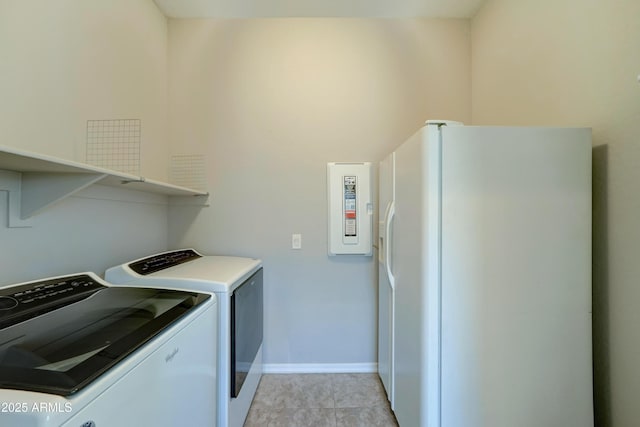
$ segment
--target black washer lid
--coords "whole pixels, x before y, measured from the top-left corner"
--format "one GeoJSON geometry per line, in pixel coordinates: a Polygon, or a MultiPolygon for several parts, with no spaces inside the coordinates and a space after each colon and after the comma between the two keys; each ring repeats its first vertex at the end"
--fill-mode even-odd
{"type": "Polygon", "coordinates": [[[171,290],[105,286],[89,275],[78,275],[32,283],[15,287],[0,289],[0,298],[7,308],[10,300],[16,301],[18,305],[0,310],[0,388],[6,388],[35,391],[66,396],[74,393],[87,385],[207,300],[211,295],[171,290]],[[60,293],[60,289],[73,289],[60,293]]]}

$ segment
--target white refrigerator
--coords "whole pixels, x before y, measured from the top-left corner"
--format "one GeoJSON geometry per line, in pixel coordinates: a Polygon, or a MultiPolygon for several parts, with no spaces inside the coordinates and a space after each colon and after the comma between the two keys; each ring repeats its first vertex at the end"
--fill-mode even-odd
{"type": "Polygon", "coordinates": [[[583,128],[537,128],[464,126],[457,122],[431,121],[380,163],[379,320],[379,372],[400,427],[593,427],[592,384],[591,309],[591,131],[583,128]]]}

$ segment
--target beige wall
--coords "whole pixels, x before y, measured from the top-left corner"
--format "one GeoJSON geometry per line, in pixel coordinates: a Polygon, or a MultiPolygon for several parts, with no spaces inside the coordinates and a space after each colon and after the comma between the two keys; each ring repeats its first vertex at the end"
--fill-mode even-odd
{"type": "MultiPolygon", "coordinates": [[[[165,179],[167,153],[207,155],[210,209],[173,208],[170,246],[194,245],[206,252],[261,256],[266,267],[266,363],[358,363],[375,362],[375,264],[373,258],[330,258],[326,257],[325,164],[329,161],[378,161],[428,118],[445,118],[480,124],[593,126],[594,135],[594,325],[596,369],[596,417],[600,426],[635,427],[640,416],[636,393],[640,388],[639,285],[640,219],[640,86],[635,80],[640,71],[640,2],[633,0],[518,0],[488,0],[474,20],[386,20],[354,19],[184,20],[166,20],[150,0],[0,0],[0,144],[82,161],[87,119],[140,118],[143,123],[143,175],[165,179]],[[303,250],[290,251],[290,235],[303,233],[303,250]]],[[[94,270],[166,248],[166,215],[162,205],[93,201],[98,193],[89,191],[40,215],[33,229],[0,229],[0,252],[12,254],[3,273],[3,284],[84,269],[94,270]],[[52,259],[50,254],[77,253],[78,258],[52,259]]],[[[0,213],[7,208],[2,198],[0,213]]]]}
{"type": "Polygon", "coordinates": [[[211,207],[194,213],[194,219],[181,208],[172,219],[171,243],[176,246],[196,246],[206,252],[262,257],[265,265],[265,362],[269,364],[307,363],[314,364],[374,363],[376,359],[376,265],[373,257],[327,257],[326,163],[330,161],[370,161],[376,163],[431,117],[468,121],[470,116],[469,20],[279,19],[250,20],[169,20],[171,149],[175,154],[206,154],[211,207]],[[302,233],[302,250],[291,251],[291,233],[302,233]]]}
{"type": "Polygon", "coordinates": [[[637,282],[640,275],[640,225],[640,85],[636,80],[640,70],[640,3],[636,0],[597,1],[569,0],[523,0],[519,1],[489,0],[472,21],[472,121],[476,124],[588,126],[593,128],[594,146],[594,278],[594,336],[596,421],[598,426],[633,427],[640,421],[638,394],[640,390],[640,287],[637,282]]]}
{"type": "MultiPolygon", "coordinates": [[[[167,20],[150,0],[0,0],[0,144],[75,160],[83,160],[86,141],[86,120],[93,119],[136,118],[142,119],[142,171],[144,175],[161,178],[167,175],[167,20]]],[[[0,285],[81,271],[94,271],[100,274],[108,267],[128,260],[167,249],[168,211],[165,198],[133,191],[96,186],[79,192],[33,217],[30,228],[7,228],[7,192],[0,182],[0,285]]]]}
{"type": "Polygon", "coordinates": [[[0,0],[0,144],[81,161],[85,159],[86,120],[132,118],[142,120],[142,175],[163,179],[167,178],[167,21],[151,0],[95,0],[89,1],[67,0],[0,0]]]}

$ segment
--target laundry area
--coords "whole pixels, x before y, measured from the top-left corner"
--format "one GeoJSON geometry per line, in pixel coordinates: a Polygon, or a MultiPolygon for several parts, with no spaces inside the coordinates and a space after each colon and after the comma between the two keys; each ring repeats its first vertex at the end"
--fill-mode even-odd
{"type": "Polygon", "coordinates": [[[633,427],[640,418],[635,391],[640,389],[637,263],[640,167],[640,2],[629,0],[612,2],[508,0],[413,0],[357,2],[186,0],[1,0],[0,11],[0,426],[175,426],[190,422],[208,427],[309,426],[494,427],[563,426],[633,427]]]}

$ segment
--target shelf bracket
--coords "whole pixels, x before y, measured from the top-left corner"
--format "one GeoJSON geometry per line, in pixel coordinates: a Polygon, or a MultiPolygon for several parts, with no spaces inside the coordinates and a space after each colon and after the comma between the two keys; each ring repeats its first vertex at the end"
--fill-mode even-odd
{"type": "Polygon", "coordinates": [[[105,178],[107,174],[91,173],[58,173],[36,172],[23,172],[21,182],[21,192],[20,219],[24,220],[36,214],[47,207],[93,184],[105,178]]]}
{"type": "Polygon", "coordinates": [[[204,195],[180,196],[169,196],[169,206],[182,206],[189,207],[193,206],[204,207],[209,207],[209,193],[204,195]]]}
{"type": "Polygon", "coordinates": [[[31,221],[21,219],[20,211],[21,201],[21,173],[10,171],[0,170],[0,191],[7,192],[7,212],[7,227],[12,228],[26,228],[32,226],[31,221]]]}

